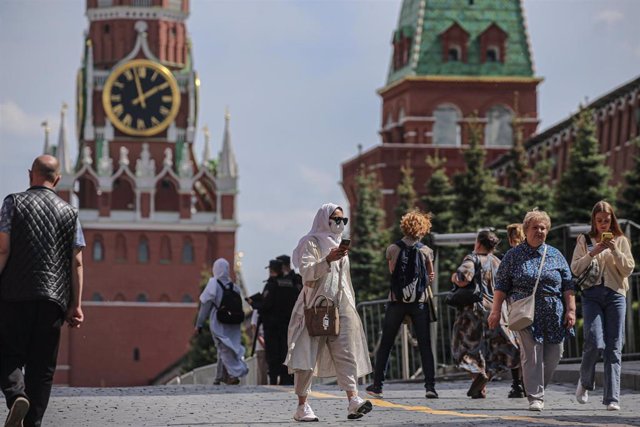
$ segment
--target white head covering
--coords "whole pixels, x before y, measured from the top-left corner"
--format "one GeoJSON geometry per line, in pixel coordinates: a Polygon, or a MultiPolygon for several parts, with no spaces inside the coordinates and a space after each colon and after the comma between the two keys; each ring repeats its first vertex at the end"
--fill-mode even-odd
{"type": "Polygon", "coordinates": [[[329,219],[332,213],[338,208],[342,210],[341,206],[331,203],[323,205],[316,213],[311,230],[304,236],[300,239],[297,246],[294,250],[292,259],[293,265],[298,269],[300,265],[304,247],[309,240],[313,238],[319,243],[321,254],[323,257],[327,255],[331,249],[338,246],[341,238],[341,233],[336,234],[331,231],[329,223],[329,219]]]}
{"type": "Polygon", "coordinates": [[[209,300],[214,300],[218,288],[217,279],[225,285],[231,282],[230,272],[229,274],[230,267],[228,261],[223,258],[218,258],[213,264],[212,269],[213,277],[208,282],[204,290],[200,296],[200,301],[204,303],[209,300]]]}

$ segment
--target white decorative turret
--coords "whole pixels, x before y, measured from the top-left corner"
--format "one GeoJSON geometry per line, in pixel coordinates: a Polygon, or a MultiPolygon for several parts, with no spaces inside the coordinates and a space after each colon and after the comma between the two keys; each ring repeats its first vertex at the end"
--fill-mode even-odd
{"type": "Polygon", "coordinates": [[[171,148],[167,148],[164,150],[164,154],[163,167],[168,169],[172,168],[173,164],[173,154],[171,148]]]}
{"type": "Polygon", "coordinates": [[[182,149],[182,153],[179,166],[178,164],[178,175],[182,178],[191,178],[193,175],[193,163],[190,158],[190,151],[188,143],[184,143],[182,149]]]}
{"type": "Polygon", "coordinates": [[[60,129],[59,133],[57,151],[56,155],[60,163],[61,171],[61,175],[70,175],[72,172],[71,160],[70,155],[69,148],[66,136],[66,132],[65,121],[66,111],[68,107],[66,103],[62,102],[61,113],[60,129]]]}
{"type": "Polygon", "coordinates": [[[155,175],[155,160],[151,158],[151,154],[149,150],[149,143],[143,143],[140,158],[136,162],[136,176],[142,178],[153,178],[155,175]]]}
{"type": "Polygon", "coordinates": [[[101,155],[98,161],[97,170],[98,176],[103,177],[110,177],[113,172],[113,159],[110,158],[109,153],[109,145],[107,140],[101,140],[96,142],[101,145],[101,155]]]}
{"type": "Polygon", "coordinates": [[[205,125],[202,130],[203,130],[204,136],[204,146],[201,165],[206,168],[208,168],[209,163],[211,159],[210,146],[210,134],[209,129],[207,125],[205,125]]]}
{"type": "Polygon", "coordinates": [[[219,156],[218,177],[229,177],[233,178],[237,177],[237,165],[234,152],[231,143],[229,127],[230,121],[230,114],[227,107],[225,114],[225,127],[224,131],[222,149],[219,156]]]}
{"type": "Polygon", "coordinates": [[[41,125],[44,130],[45,136],[44,141],[43,154],[52,154],[52,152],[49,140],[50,129],[49,124],[47,120],[46,120],[41,123],[41,125]]]}
{"type": "Polygon", "coordinates": [[[120,150],[119,166],[124,168],[128,168],[130,163],[128,155],[129,151],[126,147],[122,146],[121,145],[120,150]]]}
{"type": "Polygon", "coordinates": [[[81,162],[83,166],[85,166],[90,167],[93,163],[91,148],[87,146],[84,146],[82,150],[82,157],[81,162]]]}

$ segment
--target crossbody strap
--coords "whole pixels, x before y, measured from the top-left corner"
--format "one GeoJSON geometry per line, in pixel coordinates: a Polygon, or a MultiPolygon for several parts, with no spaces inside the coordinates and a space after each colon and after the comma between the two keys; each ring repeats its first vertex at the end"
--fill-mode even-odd
{"type": "Polygon", "coordinates": [[[539,268],[535,285],[533,291],[532,295],[534,295],[535,296],[539,282],[541,275],[542,270],[545,260],[548,246],[546,243],[544,249],[542,259],[539,268]]]}

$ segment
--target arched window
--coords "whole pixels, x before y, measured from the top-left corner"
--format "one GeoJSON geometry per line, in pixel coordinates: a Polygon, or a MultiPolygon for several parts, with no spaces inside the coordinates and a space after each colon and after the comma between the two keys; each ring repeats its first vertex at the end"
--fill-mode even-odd
{"type": "Polygon", "coordinates": [[[148,297],[145,293],[141,293],[137,295],[136,300],[138,302],[148,302],[148,297]]]}
{"type": "Polygon", "coordinates": [[[92,254],[93,261],[98,262],[100,262],[104,260],[104,248],[101,236],[96,236],[93,243],[92,254]]]}
{"type": "Polygon", "coordinates": [[[433,143],[436,145],[444,145],[455,146],[460,145],[460,126],[459,122],[460,118],[460,114],[454,106],[450,105],[439,105],[433,113],[435,120],[433,131],[433,143]]]}
{"type": "Polygon", "coordinates": [[[453,45],[449,47],[448,52],[447,59],[448,57],[448,62],[457,62],[461,60],[461,50],[460,46],[454,45],[453,45]]]}
{"type": "Polygon", "coordinates": [[[182,298],[182,302],[185,303],[190,303],[194,302],[194,300],[192,296],[188,294],[184,294],[182,298]]]}
{"type": "Polygon", "coordinates": [[[487,48],[486,55],[486,62],[499,62],[500,58],[500,55],[499,48],[495,46],[490,46],[487,48]]]}
{"type": "Polygon", "coordinates": [[[185,238],[184,241],[182,251],[182,262],[187,264],[195,262],[194,261],[194,249],[193,244],[190,238],[185,238]]]}
{"type": "Polygon", "coordinates": [[[124,294],[120,293],[119,293],[114,297],[114,301],[126,301],[124,294]]]}
{"type": "Polygon", "coordinates": [[[512,114],[510,110],[505,107],[500,105],[495,105],[487,113],[487,123],[485,129],[485,145],[490,146],[509,147],[513,145],[512,114]]]}
{"type": "Polygon", "coordinates": [[[126,240],[124,235],[122,234],[117,234],[116,239],[115,256],[116,262],[123,262],[127,260],[126,240]]]}
{"type": "Polygon", "coordinates": [[[144,236],[140,238],[138,246],[138,262],[141,263],[148,263],[149,261],[149,246],[148,239],[144,236]]]}
{"type": "Polygon", "coordinates": [[[159,299],[160,302],[170,302],[170,298],[168,294],[162,294],[159,299]]]}
{"type": "Polygon", "coordinates": [[[171,262],[172,258],[170,240],[168,236],[163,236],[161,240],[160,254],[160,258],[159,262],[162,264],[168,264],[171,262]]]}
{"type": "Polygon", "coordinates": [[[104,300],[101,294],[97,292],[96,292],[92,294],[91,301],[102,301],[104,300]]]}

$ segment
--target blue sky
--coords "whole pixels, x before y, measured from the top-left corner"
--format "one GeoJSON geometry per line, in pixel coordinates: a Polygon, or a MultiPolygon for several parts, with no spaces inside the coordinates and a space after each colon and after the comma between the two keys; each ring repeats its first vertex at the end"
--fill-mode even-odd
{"type": "MultiPolygon", "coordinates": [[[[390,40],[400,12],[400,0],[247,1],[243,0],[216,1],[192,0],[188,29],[194,45],[194,61],[202,82],[199,127],[207,124],[211,130],[213,149],[217,152],[221,146],[225,105],[231,110],[231,135],[239,165],[240,177],[238,250],[244,251],[244,278],[252,292],[261,288],[268,259],[292,251],[299,237],[307,231],[317,208],[327,200],[343,204],[345,199],[340,186],[340,163],[356,154],[358,143],[366,148],[379,143],[381,101],[375,91],[384,85],[391,52],[390,40]]],[[[83,0],[1,0],[0,11],[0,196],[26,188],[27,170],[33,158],[42,151],[43,133],[39,123],[48,118],[52,128],[52,142],[56,142],[61,102],[75,106],[75,77],[81,58],[84,31],[88,28],[83,0]]],[[[540,131],[572,114],[580,102],[598,97],[640,74],[640,31],[634,21],[640,14],[639,0],[524,0],[524,4],[536,73],[545,79],[539,88],[540,131]]],[[[75,109],[71,108],[65,122],[70,136],[75,134],[75,109]]],[[[196,140],[195,155],[201,156],[203,139],[201,132],[196,140]]]]}

